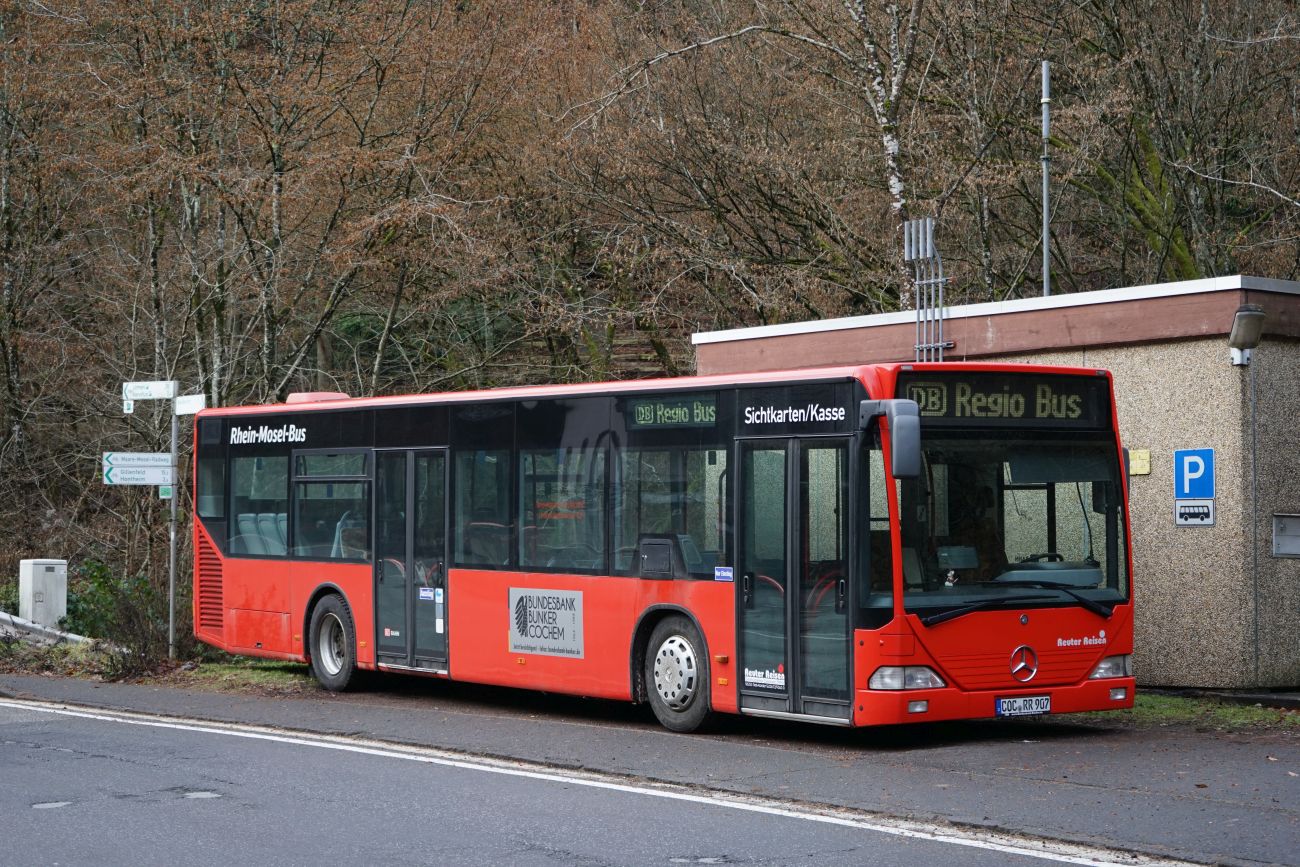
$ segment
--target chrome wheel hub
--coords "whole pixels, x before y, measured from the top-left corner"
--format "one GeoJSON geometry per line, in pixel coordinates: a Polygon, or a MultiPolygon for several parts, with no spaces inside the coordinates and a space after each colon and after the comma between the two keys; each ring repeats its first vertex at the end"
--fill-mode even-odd
{"type": "Polygon", "coordinates": [[[653,668],[655,690],[666,705],[673,710],[681,710],[690,704],[698,686],[698,666],[694,651],[690,644],[679,635],[673,635],[663,642],[656,653],[653,668]]]}
{"type": "Polygon", "coordinates": [[[326,615],[321,624],[317,649],[320,662],[322,667],[328,675],[333,676],[338,674],[342,671],[347,653],[345,633],[342,623],[336,615],[331,613],[326,615]]]}

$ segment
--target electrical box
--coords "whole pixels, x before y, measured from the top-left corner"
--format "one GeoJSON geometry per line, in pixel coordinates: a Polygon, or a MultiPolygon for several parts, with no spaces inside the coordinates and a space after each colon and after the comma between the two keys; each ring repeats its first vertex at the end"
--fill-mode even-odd
{"type": "Polygon", "coordinates": [[[67,560],[29,559],[20,561],[19,592],[19,617],[50,628],[58,628],[60,619],[67,614],[67,560]]]}
{"type": "Polygon", "coordinates": [[[1274,557],[1291,558],[1300,558],[1300,515],[1292,514],[1273,514],[1273,553],[1274,557]]]}

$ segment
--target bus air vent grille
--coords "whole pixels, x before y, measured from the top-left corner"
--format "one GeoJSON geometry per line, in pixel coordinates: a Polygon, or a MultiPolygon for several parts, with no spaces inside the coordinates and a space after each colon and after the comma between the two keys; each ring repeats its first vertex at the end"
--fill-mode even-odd
{"type": "Polygon", "coordinates": [[[1013,679],[1010,670],[1010,651],[988,654],[971,654],[945,657],[944,666],[960,687],[975,690],[1059,686],[1081,682],[1098,660],[1098,651],[1092,648],[1078,649],[1035,648],[1039,663],[1037,674],[1031,684],[1022,684],[1013,679]]]}
{"type": "Polygon", "coordinates": [[[223,586],[221,561],[212,543],[204,536],[200,535],[198,539],[198,585],[197,589],[198,609],[198,625],[202,630],[220,632],[223,628],[223,586]]]}

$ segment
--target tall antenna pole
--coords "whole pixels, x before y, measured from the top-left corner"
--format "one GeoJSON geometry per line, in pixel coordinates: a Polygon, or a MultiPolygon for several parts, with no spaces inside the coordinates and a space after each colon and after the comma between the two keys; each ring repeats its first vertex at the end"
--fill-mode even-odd
{"type": "Polygon", "coordinates": [[[1050,280],[1049,185],[1049,169],[1050,105],[1051,101],[1049,61],[1042,61],[1042,95],[1041,102],[1042,124],[1042,288],[1043,297],[1051,296],[1050,280]]]}
{"type": "Polygon", "coordinates": [[[943,322],[946,316],[945,289],[946,279],[944,275],[941,257],[934,240],[935,228],[934,219],[930,217],[908,221],[903,225],[904,239],[904,260],[913,265],[916,315],[915,361],[944,361],[944,350],[954,346],[953,342],[945,340],[943,333],[943,322]]]}

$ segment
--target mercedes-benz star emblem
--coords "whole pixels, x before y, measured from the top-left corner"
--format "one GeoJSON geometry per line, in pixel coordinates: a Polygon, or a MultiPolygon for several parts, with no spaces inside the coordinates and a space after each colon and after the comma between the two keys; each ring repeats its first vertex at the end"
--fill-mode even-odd
{"type": "Polygon", "coordinates": [[[1024,683],[1030,681],[1037,674],[1039,663],[1035,651],[1027,645],[1023,645],[1016,648],[1011,655],[1010,662],[1010,673],[1018,681],[1024,683]]]}

